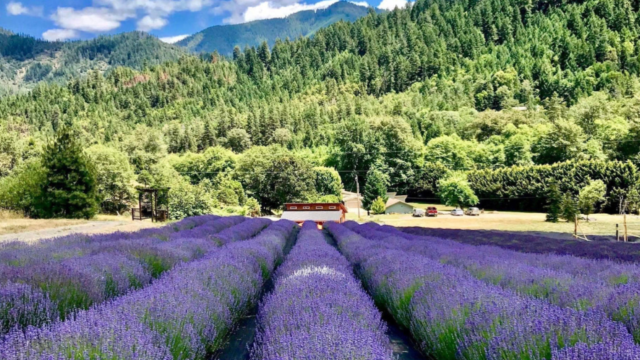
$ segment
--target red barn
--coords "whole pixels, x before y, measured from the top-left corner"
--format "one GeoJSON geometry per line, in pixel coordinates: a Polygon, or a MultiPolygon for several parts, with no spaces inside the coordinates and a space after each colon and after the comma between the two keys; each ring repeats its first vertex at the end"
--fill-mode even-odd
{"type": "Polygon", "coordinates": [[[345,222],[345,218],[348,211],[344,204],[340,203],[292,203],[284,205],[286,208],[281,217],[283,219],[289,220],[301,224],[307,221],[313,221],[321,228],[325,222],[333,221],[336,222],[341,223],[345,222]]]}

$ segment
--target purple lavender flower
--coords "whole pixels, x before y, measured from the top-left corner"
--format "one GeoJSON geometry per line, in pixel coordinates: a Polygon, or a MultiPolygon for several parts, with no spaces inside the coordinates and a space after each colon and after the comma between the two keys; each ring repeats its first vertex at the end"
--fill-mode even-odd
{"type": "Polygon", "coordinates": [[[326,242],[322,234],[313,223],[306,223],[299,234],[297,243],[282,266],[278,270],[275,290],[261,303],[259,315],[259,330],[251,355],[252,359],[372,359],[392,359],[392,352],[385,332],[386,328],[380,313],[353,275],[348,261],[326,242]]]}
{"type": "MultiPolygon", "coordinates": [[[[330,223],[326,227],[337,240],[340,248],[351,261],[359,265],[363,280],[378,302],[387,308],[400,324],[409,329],[425,353],[440,359],[537,359],[550,358],[553,351],[581,342],[589,345],[624,341],[633,343],[633,339],[622,324],[610,320],[604,312],[594,309],[581,311],[555,306],[545,301],[519,295],[512,291],[475,278],[468,271],[441,263],[440,257],[446,249],[433,246],[434,255],[424,251],[424,245],[399,237],[371,234],[376,240],[367,240],[341,225],[330,223]]],[[[370,231],[373,226],[358,228],[363,232],[370,231]]],[[[353,228],[353,224],[346,225],[353,228]]]]}
{"type": "Polygon", "coordinates": [[[29,326],[33,326],[38,327],[58,320],[58,312],[53,302],[43,292],[32,288],[30,285],[8,282],[0,286],[0,337],[16,327],[21,330],[25,330],[29,326]]]}
{"type": "Polygon", "coordinates": [[[9,360],[20,359],[64,359],[68,358],[127,359],[202,359],[219,348],[237,320],[256,299],[264,281],[261,264],[275,264],[295,226],[293,223],[280,221],[273,224],[258,236],[248,241],[231,244],[191,262],[181,263],[147,287],[78,313],[71,319],[40,328],[29,328],[26,332],[12,331],[0,344],[0,358],[9,360]]]}
{"type": "Polygon", "coordinates": [[[221,244],[228,244],[232,242],[246,239],[256,235],[271,223],[270,219],[260,218],[251,218],[253,219],[248,219],[241,223],[226,229],[213,236],[213,239],[221,244]]]}

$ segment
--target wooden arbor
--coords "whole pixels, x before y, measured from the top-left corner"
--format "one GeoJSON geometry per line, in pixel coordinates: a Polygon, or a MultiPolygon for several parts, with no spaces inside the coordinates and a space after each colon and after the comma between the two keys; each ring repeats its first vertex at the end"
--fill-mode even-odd
{"type": "Polygon", "coordinates": [[[164,222],[168,220],[169,216],[169,210],[168,195],[170,188],[157,188],[137,187],[136,189],[139,194],[139,199],[138,208],[131,208],[132,220],[137,220],[152,219],[153,222],[164,222]]]}

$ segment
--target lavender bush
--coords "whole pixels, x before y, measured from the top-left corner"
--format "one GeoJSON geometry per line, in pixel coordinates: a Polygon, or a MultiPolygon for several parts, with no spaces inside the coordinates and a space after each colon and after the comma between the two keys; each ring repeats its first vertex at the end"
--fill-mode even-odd
{"type": "Polygon", "coordinates": [[[631,262],[640,262],[640,254],[637,250],[637,244],[618,242],[612,242],[600,241],[588,242],[573,240],[565,240],[541,236],[497,231],[475,230],[441,229],[411,227],[402,230],[415,235],[439,237],[473,245],[494,245],[521,252],[540,253],[553,253],[563,255],[570,255],[595,259],[606,259],[631,262]]]}
{"type": "Polygon", "coordinates": [[[180,264],[149,286],[83,312],[79,312],[75,318],[38,329],[30,327],[26,332],[12,331],[0,344],[0,358],[9,360],[22,359],[202,359],[218,349],[235,322],[256,299],[264,281],[262,264],[276,264],[275,259],[282,256],[282,250],[296,224],[280,221],[273,224],[262,233],[249,241],[230,244],[193,262],[180,264]]]}
{"type": "Polygon", "coordinates": [[[262,218],[255,218],[253,219],[249,219],[240,224],[226,229],[213,236],[213,240],[217,241],[222,244],[226,244],[243,239],[254,236],[268,226],[271,222],[270,220],[262,218]]]}
{"type": "Polygon", "coordinates": [[[0,328],[0,336],[7,333],[12,329],[17,326],[24,329],[28,326],[34,326],[38,327],[52,322],[58,320],[58,311],[53,303],[46,294],[25,284],[6,282],[0,288],[0,328]]]}
{"type": "Polygon", "coordinates": [[[299,234],[297,243],[282,266],[278,269],[275,289],[261,304],[258,317],[259,329],[251,354],[251,359],[315,359],[319,360],[330,359],[393,359],[389,341],[385,334],[386,327],[381,319],[381,315],[358,281],[353,277],[351,268],[348,262],[338,251],[328,244],[314,223],[305,223],[299,234]]]}
{"type": "Polygon", "coordinates": [[[570,256],[522,253],[491,246],[473,246],[431,237],[420,237],[404,233],[392,227],[381,227],[372,224],[360,226],[349,222],[346,226],[367,238],[393,242],[400,248],[464,269],[483,281],[516,291],[521,295],[537,297],[558,305],[583,310],[592,308],[602,310],[614,320],[624,323],[637,342],[640,342],[640,297],[637,291],[640,267],[634,264],[627,264],[604,260],[586,259],[570,256]]]}
{"type": "Polygon", "coordinates": [[[613,321],[603,312],[597,309],[581,311],[556,306],[542,300],[521,296],[510,290],[480,281],[464,270],[442,263],[427,256],[407,251],[412,244],[404,239],[382,236],[379,241],[368,240],[340,225],[331,223],[326,226],[338,242],[340,248],[351,262],[359,265],[363,279],[379,304],[387,309],[401,325],[410,330],[424,352],[440,359],[550,359],[554,352],[581,343],[591,347],[600,344],[620,346],[632,344],[634,340],[622,324],[613,321]]]}
{"type": "Polygon", "coordinates": [[[90,242],[72,245],[76,249],[81,249],[86,255],[66,258],[59,260],[47,258],[38,246],[30,249],[41,257],[41,262],[27,266],[0,266],[0,285],[12,290],[16,282],[27,284],[29,289],[34,288],[44,296],[23,297],[24,303],[16,303],[15,296],[11,291],[0,293],[0,306],[8,315],[2,318],[3,324],[0,335],[7,333],[12,327],[17,326],[23,329],[28,325],[37,326],[43,323],[42,316],[36,311],[31,315],[11,315],[17,312],[21,314],[29,309],[56,308],[57,314],[47,312],[49,322],[58,318],[65,319],[80,309],[84,309],[139,288],[150,283],[152,279],[181,262],[196,259],[218,248],[218,244],[210,239],[194,238],[192,233],[194,224],[198,224],[212,232],[221,230],[242,222],[244,218],[237,217],[229,218],[207,217],[208,223],[185,221],[177,226],[166,226],[172,236],[166,241],[154,238],[115,240],[102,236],[97,239],[98,243],[90,242]],[[180,237],[181,232],[186,232],[189,237],[180,237]]]}

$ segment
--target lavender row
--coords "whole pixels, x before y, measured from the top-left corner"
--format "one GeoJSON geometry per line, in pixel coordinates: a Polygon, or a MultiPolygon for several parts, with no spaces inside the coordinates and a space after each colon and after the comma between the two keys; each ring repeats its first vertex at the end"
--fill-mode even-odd
{"type": "MultiPolygon", "coordinates": [[[[387,309],[402,326],[409,330],[425,353],[438,359],[470,359],[507,360],[526,359],[531,360],[561,358],[562,349],[575,347],[604,348],[604,353],[619,353],[618,348],[630,349],[618,359],[636,359],[640,351],[623,325],[609,319],[605,313],[594,309],[583,311],[559,307],[539,299],[521,296],[512,291],[480,281],[465,271],[418,254],[401,250],[393,240],[375,241],[368,240],[343,226],[333,223],[325,225],[338,242],[339,248],[352,263],[359,266],[362,279],[378,303],[387,309]]],[[[572,357],[579,352],[567,354],[572,357]]],[[[589,359],[579,356],[574,359],[589,359]]]]}
{"type": "Polygon", "coordinates": [[[517,234],[509,232],[477,230],[440,229],[414,227],[402,229],[405,232],[421,236],[431,236],[453,240],[472,245],[493,245],[520,252],[535,253],[551,253],[595,259],[607,259],[617,261],[640,262],[640,254],[637,250],[637,244],[618,242],[597,241],[589,242],[551,238],[539,235],[517,234]]]}
{"type": "Polygon", "coordinates": [[[4,244],[0,244],[0,265],[15,266],[24,266],[41,263],[47,261],[57,261],[99,252],[103,248],[118,246],[124,241],[144,239],[153,244],[168,240],[178,233],[199,227],[220,218],[217,216],[208,215],[196,217],[193,221],[190,217],[174,224],[168,225],[161,228],[145,229],[134,232],[117,232],[109,234],[90,235],[82,234],[74,234],[63,237],[43,240],[33,246],[23,242],[16,242],[4,244]]]}
{"type": "Polygon", "coordinates": [[[640,297],[637,292],[639,267],[635,265],[615,263],[607,260],[591,260],[568,256],[546,255],[521,253],[489,246],[472,246],[436,238],[425,238],[403,233],[393,227],[381,227],[377,225],[365,225],[359,226],[352,222],[346,226],[368,238],[393,242],[403,249],[419,253],[432,259],[464,269],[483,281],[513,290],[522,295],[540,298],[560,306],[582,310],[594,308],[603,311],[611,318],[624,324],[633,336],[636,342],[640,342],[640,297]]]}
{"type": "Polygon", "coordinates": [[[252,219],[253,221],[249,224],[240,228],[232,228],[226,229],[216,234],[213,238],[214,240],[219,242],[222,244],[226,244],[253,236],[261,231],[268,226],[271,222],[269,219],[260,218],[256,219],[252,219]]]}
{"type": "Polygon", "coordinates": [[[410,240],[429,240],[433,242],[445,244],[450,247],[454,246],[457,247],[475,249],[484,249],[484,253],[489,253],[493,256],[502,257],[508,256],[510,258],[532,266],[545,268],[591,279],[595,277],[602,281],[615,285],[630,283],[640,283],[640,266],[634,263],[623,263],[618,261],[603,259],[595,259],[585,258],[569,255],[562,255],[546,253],[540,254],[520,252],[510,250],[495,246],[480,246],[464,244],[451,240],[428,236],[420,236],[404,232],[396,228],[389,226],[380,226],[370,223],[362,226],[365,227],[372,227],[380,231],[403,237],[410,240]]]}
{"type": "Polygon", "coordinates": [[[52,262],[46,262],[26,267],[0,267],[0,310],[0,335],[5,334],[16,326],[23,329],[29,326],[37,326],[60,319],[64,320],[79,309],[87,309],[93,305],[140,288],[150,283],[152,279],[181,262],[194,260],[218,248],[219,244],[206,237],[227,228],[239,228],[246,223],[250,228],[255,219],[233,218],[214,218],[197,229],[204,230],[201,238],[194,237],[193,230],[178,231],[172,234],[172,240],[166,241],[143,239],[132,239],[108,242],[108,246],[99,246],[100,253],[52,262]]]}
{"type": "Polygon", "coordinates": [[[314,223],[305,223],[298,236],[297,243],[282,266],[277,271],[275,288],[261,304],[258,316],[259,328],[251,354],[252,360],[298,359],[302,360],[355,359],[381,360],[394,358],[388,339],[385,334],[386,326],[372,300],[353,276],[350,264],[338,251],[326,242],[324,237],[314,223]]]}
{"type": "Polygon", "coordinates": [[[30,328],[26,332],[16,331],[9,334],[0,344],[0,358],[8,360],[45,359],[134,359],[142,360],[186,359],[202,359],[218,350],[234,324],[256,300],[265,279],[263,274],[266,268],[270,273],[282,257],[284,247],[295,226],[292,222],[279,221],[274,223],[256,237],[248,241],[229,244],[193,262],[180,264],[149,286],[78,314],[74,319],[38,329],[30,328]]]}

